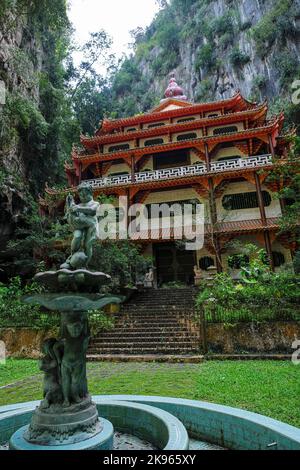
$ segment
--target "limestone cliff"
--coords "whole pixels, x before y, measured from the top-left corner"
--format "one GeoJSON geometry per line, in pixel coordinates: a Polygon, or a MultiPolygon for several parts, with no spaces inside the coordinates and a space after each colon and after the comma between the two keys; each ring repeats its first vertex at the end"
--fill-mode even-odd
{"type": "Polygon", "coordinates": [[[200,101],[228,98],[238,89],[249,99],[258,100],[268,98],[274,110],[283,106],[290,107],[291,85],[293,81],[300,78],[300,0],[170,0],[169,4],[161,1],[164,6],[148,29],[143,32],[137,29],[135,37],[135,51],[130,63],[125,63],[114,83],[118,106],[124,114],[129,111],[141,112],[145,110],[149,104],[162,97],[167,83],[169,71],[175,71],[177,79],[191,100],[200,101]],[[133,69],[136,76],[130,87],[126,80],[126,73],[130,75],[133,69]],[[138,96],[138,103],[134,110],[132,103],[132,96],[138,96]]]}

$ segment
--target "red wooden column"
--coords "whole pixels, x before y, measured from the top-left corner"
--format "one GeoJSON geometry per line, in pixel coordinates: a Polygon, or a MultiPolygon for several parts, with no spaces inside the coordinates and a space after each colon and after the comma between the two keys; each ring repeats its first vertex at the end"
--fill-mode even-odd
{"type": "Polygon", "coordinates": [[[261,185],[260,181],[259,176],[256,172],[254,172],[254,176],[255,180],[257,196],[258,200],[261,218],[262,224],[265,228],[264,229],[264,238],[266,251],[269,259],[271,269],[274,270],[274,265],[272,252],[271,245],[270,235],[268,229],[266,228],[267,226],[267,221],[264,203],[262,194],[261,185]]]}
{"type": "Polygon", "coordinates": [[[133,155],[131,155],[131,180],[133,184],[135,181],[135,156],[133,155]]]}
{"type": "Polygon", "coordinates": [[[205,157],[207,169],[208,173],[210,170],[210,156],[208,146],[208,145],[205,141],[204,147],[205,145],[205,157]]]}
{"type": "Polygon", "coordinates": [[[82,180],[82,162],[80,162],[79,165],[79,173],[78,177],[79,183],[80,184],[82,180]]]}
{"type": "Polygon", "coordinates": [[[209,187],[209,202],[210,214],[212,229],[212,238],[216,253],[216,264],[218,273],[222,272],[223,270],[221,259],[220,246],[218,236],[215,232],[215,228],[217,221],[217,215],[216,204],[214,194],[214,187],[213,180],[211,177],[208,179],[209,187]]]}
{"type": "Polygon", "coordinates": [[[273,159],[274,157],[275,159],[275,150],[273,144],[273,140],[271,135],[268,136],[269,142],[270,151],[273,159]]]}

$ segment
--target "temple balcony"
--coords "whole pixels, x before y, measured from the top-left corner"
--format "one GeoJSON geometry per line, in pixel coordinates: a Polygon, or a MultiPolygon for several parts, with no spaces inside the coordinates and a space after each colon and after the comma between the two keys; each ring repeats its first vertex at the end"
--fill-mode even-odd
{"type": "Polygon", "coordinates": [[[265,155],[253,156],[244,158],[213,162],[210,163],[210,170],[204,163],[178,167],[136,173],[133,175],[129,174],[117,176],[106,177],[95,179],[84,180],[81,182],[92,186],[94,188],[104,188],[118,186],[125,186],[133,184],[142,184],[154,181],[168,180],[198,176],[203,176],[203,175],[236,171],[248,169],[255,169],[272,165],[272,157],[269,153],[265,155]]]}

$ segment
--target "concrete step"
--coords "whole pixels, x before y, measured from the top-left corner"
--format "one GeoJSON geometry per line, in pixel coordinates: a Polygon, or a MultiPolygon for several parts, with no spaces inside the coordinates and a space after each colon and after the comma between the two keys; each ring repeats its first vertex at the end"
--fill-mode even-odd
{"type": "Polygon", "coordinates": [[[130,300],[130,301],[123,304],[124,306],[131,305],[139,305],[137,306],[144,305],[161,305],[159,304],[168,305],[176,305],[177,303],[182,306],[186,305],[191,306],[195,305],[194,304],[194,299],[189,299],[177,297],[172,297],[168,299],[164,298],[158,299],[149,298],[149,299],[142,298],[144,299],[137,299],[135,298],[130,300]]]}
{"type": "Polygon", "coordinates": [[[144,307],[138,307],[135,305],[130,305],[130,306],[122,308],[120,313],[122,314],[127,313],[133,314],[138,313],[153,313],[158,315],[162,315],[190,314],[194,313],[194,309],[191,307],[192,308],[187,308],[179,307],[174,305],[170,306],[161,306],[163,305],[155,306],[151,306],[147,305],[144,307]]]}
{"type": "Polygon", "coordinates": [[[196,335],[193,336],[188,333],[183,333],[180,331],[175,334],[163,334],[163,333],[159,335],[155,333],[153,335],[146,332],[144,333],[135,333],[137,334],[127,333],[123,332],[122,334],[106,334],[96,336],[92,340],[93,345],[98,342],[106,340],[107,341],[120,340],[120,336],[124,340],[129,341],[135,341],[141,338],[146,341],[168,341],[170,340],[177,341],[181,339],[189,339],[196,338],[196,335]]]}
{"type": "Polygon", "coordinates": [[[175,327],[171,326],[163,325],[149,325],[146,323],[147,324],[143,324],[135,325],[129,332],[124,324],[117,326],[108,332],[102,332],[101,335],[103,334],[118,333],[126,332],[130,333],[133,332],[138,333],[142,331],[149,332],[158,332],[156,333],[165,332],[182,331],[187,332],[189,331],[187,327],[183,325],[181,326],[180,324],[176,324],[175,327]]]}
{"type": "Polygon", "coordinates": [[[131,355],[123,354],[87,354],[87,360],[93,362],[99,362],[97,361],[106,362],[157,362],[180,363],[199,363],[204,361],[204,356],[195,354],[186,355],[162,354],[135,354],[137,355],[129,354],[131,355]]]}
{"type": "Polygon", "coordinates": [[[173,347],[163,347],[158,345],[155,347],[147,347],[139,348],[135,347],[127,348],[121,347],[117,348],[113,347],[99,348],[91,348],[87,351],[89,355],[105,354],[138,354],[136,355],[145,354],[190,354],[199,352],[199,349],[195,347],[187,347],[183,348],[173,347]]]}
{"type": "Polygon", "coordinates": [[[144,315],[139,316],[135,316],[137,317],[132,316],[124,317],[121,322],[118,323],[124,325],[130,323],[139,323],[145,325],[145,324],[150,325],[157,324],[158,326],[163,325],[167,323],[171,323],[174,325],[182,325],[187,318],[182,317],[180,318],[168,318],[147,317],[148,316],[144,315]]]}
{"type": "MultiPolygon", "coordinates": [[[[179,324],[176,320],[161,320],[163,321],[155,322],[155,321],[147,323],[148,324],[149,324],[153,323],[162,328],[167,326],[172,327],[176,327],[180,326],[180,322],[179,324]]],[[[124,320],[124,323],[121,325],[124,325],[124,327],[128,326],[129,327],[134,325],[139,326],[146,326],[146,321],[142,319],[136,320],[138,319],[132,319],[130,320],[124,320]]]]}
{"type": "Polygon", "coordinates": [[[91,349],[106,348],[112,347],[113,348],[139,348],[143,349],[144,347],[151,348],[162,347],[166,348],[171,347],[175,347],[180,349],[183,348],[195,347],[195,343],[191,341],[171,341],[167,342],[163,341],[155,342],[157,341],[148,341],[143,339],[143,341],[136,341],[132,342],[122,341],[115,342],[111,341],[101,342],[102,341],[96,342],[92,342],[90,347],[91,349]]]}

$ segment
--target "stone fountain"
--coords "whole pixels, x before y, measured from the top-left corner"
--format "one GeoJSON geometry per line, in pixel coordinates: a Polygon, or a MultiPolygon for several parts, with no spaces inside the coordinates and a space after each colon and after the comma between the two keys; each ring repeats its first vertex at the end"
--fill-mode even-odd
{"type": "Polygon", "coordinates": [[[96,406],[92,401],[88,391],[86,372],[86,354],[90,337],[88,317],[89,311],[100,309],[109,304],[121,302],[122,298],[113,296],[99,294],[99,288],[110,280],[110,276],[101,272],[93,272],[87,269],[93,253],[92,245],[96,238],[97,228],[97,211],[100,204],[93,200],[92,190],[87,186],[78,186],[80,203],[76,204],[72,196],[68,196],[66,202],[66,218],[73,231],[70,256],[58,271],[42,272],[37,274],[34,279],[46,288],[46,292],[23,298],[25,302],[42,306],[53,312],[61,312],[60,337],[47,339],[42,346],[43,357],[40,362],[40,368],[44,373],[44,398],[33,414],[30,425],[20,429],[10,439],[10,449],[33,449],[42,446],[56,447],[67,446],[71,449],[79,443],[86,443],[80,448],[89,449],[101,449],[110,447],[114,428],[105,420],[100,420],[96,406]]]}

